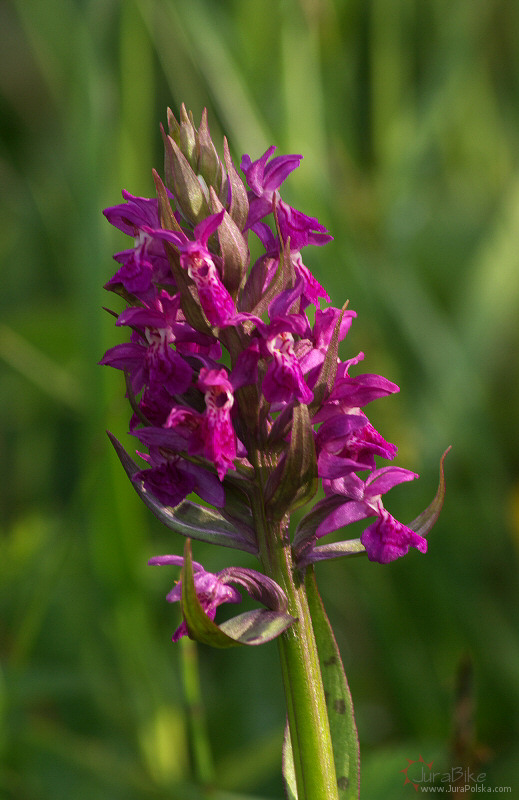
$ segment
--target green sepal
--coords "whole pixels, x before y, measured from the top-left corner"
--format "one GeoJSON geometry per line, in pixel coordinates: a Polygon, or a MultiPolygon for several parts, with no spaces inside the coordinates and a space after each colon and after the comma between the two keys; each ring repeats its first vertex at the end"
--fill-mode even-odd
{"type": "Polygon", "coordinates": [[[247,220],[249,209],[249,202],[246,187],[236,171],[230,152],[227,139],[224,136],[224,158],[228,179],[231,189],[231,201],[229,209],[229,213],[239,229],[243,230],[247,220]]]}
{"type": "Polygon", "coordinates": [[[190,539],[185,542],[184,553],[184,561],[181,577],[182,584],[181,601],[182,614],[187,626],[190,638],[217,648],[223,649],[243,645],[257,645],[265,643],[275,638],[285,631],[295,620],[292,616],[284,612],[261,609],[256,609],[237,616],[219,625],[209,618],[203,609],[196,594],[193,571],[192,557],[190,539]]]}
{"type": "Polygon", "coordinates": [[[279,262],[276,271],[267,288],[262,291],[255,304],[250,308],[243,308],[260,317],[267,311],[271,301],[289,286],[295,284],[295,273],[291,259],[290,240],[289,236],[280,252],[279,262]]]}
{"type": "MultiPolygon", "coordinates": [[[[223,218],[217,230],[218,237],[223,264],[223,283],[234,299],[249,265],[249,252],[247,244],[239,228],[225,209],[223,218]]],[[[220,201],[213,187],[210,187],[210,199],[213,213],[219,213],[224,207],[220,201]]]]}
{"type": "Polygon", "coordinates": [[[318,485],[317,463],[313,433],[308,407],[303,404],[294,405],[292,421],[290,444],[285,458],[271,475],[268,480],[265,492],[265,498],[268,503],[269,509],[279,516],[308,502],[316,493],[318,485]]]}
{"type": "Polygon", "coordinates": [[[306,548],[312,545],[316,538],[316,531],[319,525],[335,510],[345,503],[345,498],[341,495],[330,495],[317,502],[313,507],[299,522],[293,537],[292,548],[297,559],[306,548]]]}
{"type": "Polygon", "coordinates": [[[137,494],[158,519],[170,529],[182,535],[206,542],[234,548],[256,554],[258,549],[256,542],[243,536],[243,528],[241,533],[228,521],[223,518],[219,513],[210,508],[185,500],[175,507],[165,506],[146,490],[142,482],[136,482],[131,478],[140,469],[113,434],[107,432],[117,454],[137,494]]]}
{"type": "Polygon", "coordinates": [[[442,508],[445,496],[444,461],[452,446],[449,446],[445,451],[440,459],[439,476],[439,483],[436,495],[430,505],[417,517],[407,526],[424,538],[427,535],[437,521],[442,508]]]}
{"type": "Polygon", "coordinates": [[[314,570],[312,566],[306,572],[305,585],[318,653],[321,672],[327,707],[337,780],[339,800],[358,800],[360,789],[359,743],[352,700],[339,649],[317,587],[314,570]]]}
{"type": "Polygon", "coordinates": [[[201,120],[197,133],[198,173],[202,175],[208,187],[214,187],[217,193],[220,191],[222,182],[222,166],[218,155],[210,134],[207,116],[207,109],[203,108],[201,120]]]}
{"type": "Polygon", "coordinates": [[[172,137],[166,135],[162,128],[165,151],[165,172],[166,184],[173,193],[180,210],[185,219],[196,225],[210,214],[208,203],[201,185],[196,175],[188,161],[172,137]]]}
{"type": "Polygon", "coordinates": [[[348,304],[347,302],[342,308],[333,331],[319,375],[318,379],[313,389],[314,398],[309,405],[309,409],[312,416],[322,405],[324,401],[331,392],[335,382],[338,364],[338,354],[340,330],[345,311],[348,304]]]}
{"type": "Polygon", "coordinates": [[[244,537],[255,541],[256,537],[254,529],[254,522],[251,511],[249,498],[237,481],[233,481],[234,476],[228,474],[224,480],[225,496],[225,504],[223,508],[219,509],[219,513],[227,520],[236,527],[237,531],[243,533],[244,537]]]}
{"type": "Polygon", "coordinates": [[[328,560],[341,557],[354,557],[367,555],[366,549],[362,544],[360,538],[317,546],[310,548],[302,553],[297,561],[298,568],[303,569],[308,565],[324,560],[328,560]]]}
{"type": "Polygon", "coordinates": [[[196,169],[197,154],[197,150],[196,146],[197,142],[196,132],[191,113],[187,111],[184,104],[181,104],[180,115],[179,138],[177,142],[180,149],[193,169],[196,169]]]}
{"type": "MultiPolygon", "coordinates": [[[[186,318],[190,325],[200,332],[211,335],[212,330],[203,312],[199,302],[196,288],[194,283],[186,271],[180,264],[178,253],[170,242],[163,242],[173,276],[180,292],[181,306],[186,318]]],[[[157,172],[153,169],[153,176],[157,194],[161,227],[166,230],[182,231],[173,214],[165,186],[157,172]]]]}
{"type": "Polygon", "coordinates": [[[180,127],[173,112],[169,106],[167,109],[168,131],[170,136],[179,144],[180,140],[180,127]]]}
{"type": "Polygon", "coordinates": [[[160,222],[163,229],[181,232],[182,230],[174,215],[165,185],[157,171],[153,168],[152,173],[156,189],[157,195],[160,222]]]}

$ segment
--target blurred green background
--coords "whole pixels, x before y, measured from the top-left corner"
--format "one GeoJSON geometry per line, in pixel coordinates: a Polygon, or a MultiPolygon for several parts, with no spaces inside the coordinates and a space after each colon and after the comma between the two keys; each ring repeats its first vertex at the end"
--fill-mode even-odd
{"type": "MultiPolygon", "coordinates": [[[[519,797],[519,650],[517,588],[519,529],[518,313],[519,307],[519,5],[509,0],[5,0],[0,5],[0,149],[2,290],[0,294],[1,598],[0,797],[12,800],[140,800],[146,798],[281,798],[280,757],[284,712],[276,645],[233,651],[198,650],[217,795],[195,789],[181,661],[193,655],[170,644],[178,613],[163,600],[177,575],[145,566],[150,555],[182,551],[183,541],[163,528],[138,501],[105,437],[107,427],[124,440],[129,416],[120,373],[95,366],[105,350],[120,339],[102,305],[111,301],[101,287],[114,271],[112,253],[128,245],[104,220],[101,210],[120,201],[120,189],[152,196],[151,168],[163,165],[159,122],[184,102],[198,121],[205,105],[216,145],[227,133],[236,162],[244,151],[257,158],[271,142],[283,153],[303,153],[302,167],[287,180],[286,199],[324,223],[336,238],[328,247],[306,251],[305,261],[327,287],[336,306],[348,299],[359,315],[341,354],[367,353],[363,369],[382,373],[401,386],[401,394],[373,405],[370,416],[388,439],[399,444],[398,464],[422,473],[420,482],[395,489],[387,505],[404,522],[416,516],[435,493],[439,457],[448,444],[446,504],[425,558],[414,552],[387,568],[359,559],[318,564],[318,581],[340,644],[355,703],[362,747],[362,798],[373,800],[411,796],[400,770],[421,754],[439,769],[468,764],[487,774],[485,786],[507,786],[519,797]]],[[[195,558],[216,571],[229,563],[251,563],[246,555],[195,544],[195,558]]]]}

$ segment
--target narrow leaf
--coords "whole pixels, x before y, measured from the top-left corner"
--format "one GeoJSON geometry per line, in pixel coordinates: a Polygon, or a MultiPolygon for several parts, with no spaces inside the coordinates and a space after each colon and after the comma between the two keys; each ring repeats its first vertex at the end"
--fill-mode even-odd
{"type": "Polygon", "coordinates": [[[170,136],[164,136],[165,150],[165,168],[166,182],[173,193],[184,217],[193,224],[197,224],[207,217],[210,213],[207,201],[201,186],[195,174],[188,161],[174,141],[170,136]]]}
{"type": "Polygon", "coordinates": [[[180,139],[180,127],[171,109],[168,106],[167,110],[168,128],[169,134],[179,145],[180,139]]]}
{"type": "Polygon", "coordinates": [[[303,552],[298,562],[298,567],[301,568],[316,562],[341,557],[348,557],[366,555],[366,549],[362,544],[360,539],[354,539],[313,547],[303,552]]]}
{"type": "Polygon", "coordinates": [[[297,785],[292,745],[289,727],[287,719],[282,750],[282,770],[286,800],[298,800],[297,785]]]}
{"type": "Polygon", "coordinates": [[[218,193],[219,189],[220,191],[222,174],[220,160],[210,135],[207,117],[207,109],[203,108],[201,120],[197,134],[198,166],[198,171],[203,177],[208,187],[214,187],[218,193]]]}
{"type": "Polygon", "coordinates": [[[109,437],[124,468],[135,490],[142,500],[160,521],[172,530],[184,536],[190,537],[198,540],[238,549],[257,554],[257,547],[256,543],[240,534],[232,524],[221,517],[219,513],[213,510],[185,500],[176,507],[165,506],[152,495],[144,486],[142,482],[133,481],[133,476],[139,469],[138,465],[134,462],[114,435],[108,432],[109,437]]]}
{"type": "Polygon", "coordinates": [[[170,200],[168,196],[166,188],[159,174],[153,168],[152,172],[157,194],[161,227],[166,230],[182,231],[182,230],[175,217],[172,210],[170,200]]]}
{"type": "Polygon", "coordinates": [[[334,511],[346,502],[346,498],[341,495],[330,495],[314,505],[310,512],[305,515],[300,521],[296,529],[293,540],[293,549],[298,554],[300,553],[316,539],[316,531],[320,524],[334,511]]]}
{"type": "Polygon", "coordinates": [[[234,166],[226,137],[224,137],[224,159],[227,171],[228,178],[231,189],[231,201],[229,211],[230,215],[240,230],[244,228],[246,223],[249,209],[249,205],[247,191],[243,182],[239,176],[234,166]]]}
{"type": "Polygon", "coordinates": [[[341,310],[336,323],[319,375],[318,379],[313,389],[314,397],[309,407],[312,416],[321,406],[324,400],[330,393],[334,385],[337,371],[338,361],[338,355],[340,331],[342,322],[347,305],[347,302],[341,310]]]}
{"type": "Polygon", "coordinates": [[[294,407],[293,414],[291,436],[288,452],[281,468],[281,476],[278,469],[272,475],[273,480],[266,484],[266,498],[270,489],[271,495],[269,501],[269,507],[277,513],[284,514],[289,508],[294,509],[310,500],[317,490],[318,480],[315,446],[310,417],[307,405],[299,404],[294,407]]]}
{"type": "Polygon", "coordinates": [[[295,622],[295,618],[287,613],[272,611],[264,609],[255,609],[255,610],[247,612],[226,621],[220,625],[220,630],[224,632],[239,644],[250,645],[257,645],[265,643],[277,637],[295,622]]]}
{"type": "Polygon", "coordinates": [[[306,573],[305,584],[319,657],[321,671],[327,706],[337,779],[338,792],[340,800],[358,800],[360,788],[359,747],[352,700],[340,654],[331,626],[318,591],[313,568],[309,568],[306,573]]]}
{"type": "Polygon", "coordinates": [[[420,535],[425,537],[429,532],[437,521],[443,505],[445,494],[444,461],[446,456],[452,447],[450,445],[443,454],[440,460],[440,472],[438,490],[431,504],[417,517],[407,526],[420,535]]]}
{"type": "MultiPolygon", "coordinates": [[[[218,237],[223,263],[223,282],[230,293],[235,297],[243,277],[247,270],[249,262],[249,250],[243,235],[229,213],[225,211],[223,219],[218,228],[218,237]]],[[[214,188],[210,186],[210,198],[213,213],[219,213],[224,207],[218,198],[214,188]]]]}
{"type": "Polygon", "coordinates": [[[196,147],[196,137],[195,128],[192,121],[189,116],[184,104],[181,105],[180,116],[179,139],[177,143],[180,149],[185,156],[191,167],[195,170],[197,158],[196,147]]]}
{"type": "MultiPolygon", "coordinates": [[[[182,309],[189,323],[197,330],[211,336],[211,329],[201,308],[194,283],[188,275],[186,270],[181,267],[178,254],[171,242],[163,242],[173,276],[180,292],[182,309]]],[[[162,229],[181,230],[173,214],[165,186],[157,172],[153,169],[153,175],[157,193],[162,229]]]]}
{"type": "Polygon", "coordinates": [[[257,645],[265,643],[275,638],[285,631],[296,620],[287,613],[261,609],[246,612],[223,623],[219,626],[207,616],[200,603],[196,594],[194,579],[190,540],[187,539],[184,550],[184,563],[182,571],[182,587],[181,604],[183,617],[186,622],[190,637],[203,643],[222,649],[243,645],[257,645]]]}
{"type": "Polygon", "coordinates": [[[203,609],[197,597],[194,580],[191,546],[189,538],[184,545],[184,562],[181,575],[182,588],[181,595],[181,604],[182,614],[187,626],[190,638],[218,648],[229,648],[238,644],[221,631],[215,622],[209,618],[203,609]]]}

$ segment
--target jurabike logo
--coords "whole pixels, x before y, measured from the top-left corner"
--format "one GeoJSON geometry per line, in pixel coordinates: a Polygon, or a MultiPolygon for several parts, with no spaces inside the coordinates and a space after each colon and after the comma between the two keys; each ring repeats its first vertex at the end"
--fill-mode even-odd
{"type": "Polygon", "coordinates": [[[428,792],[445,791],[450,792],[487,791],[482,784],[486,777],[486,773],[482,772],[477,774],[468,768],[458,767],[453,767],[446,771],[432,771],[433,761],[427,763],[421,754],[417,760],[407,759],[409,765],[400,771],[405,775],[404,786],[409,783],[418,793],[419,789],[428,792]]]}
{"type": "MultiPolygon", "coordinates": [[[[422,781],[420,778],[414,778],[415,772],[417,772],[416,768],[412,769],[410,778],[409,772],[413,765],[418,764],[424,764],[429,768],[429,772],[432,768],[433,762],[427,763],[420,754],[418,760],[407,759],[409,765],[405,768],[400,771],[405,774],[404,786],[407,784],[411,784],[417,792],[418,791],[419,785],[422,781]]],[[[422,773],[424,771],[422,765],[422,773]]]]}

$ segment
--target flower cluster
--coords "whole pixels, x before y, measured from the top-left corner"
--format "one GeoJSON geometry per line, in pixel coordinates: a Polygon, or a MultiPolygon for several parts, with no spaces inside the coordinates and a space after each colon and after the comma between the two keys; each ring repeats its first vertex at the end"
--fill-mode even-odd
{"type": "MultiPolygon", "coordinates": [[[[101,362],[125,372],[128,397],[133,410],[130,431],[144,449],[138,453],[146,466],[129,468],[135,488],[171,527],[178,525],[179,514],[200,514],[186,498],[193,492],[216,509],[208,523],[205,517],[181,532],[197,538],[258,552],[252,497],[259,498],[266,518],[282,520],[286,530],[291,509],[312,499],[320,480],[325,496],[300,523],[292,541],[295,568],[348,552],[346,546],[320,547],[322,537],[353,522],[373,517],[356,550],[366,552],[369,560],[387,563],[407,553],[411,546],[425,553],[428,544],[421,532],[396,521],[386,509],[382,497],[395,485],[418,476],[401,467],[377,467],[376,457],[392,460],[398,451],[372,425],[364,409],[373,401],[398,391],[398,386],[378,374],[350,374],[363,358],[362,352],[343,362],[338,355],[339,343],[346,337],[356,313],[346,308],[319,307],[330,298],[302,260],[307,247],[324,245],[332,239],[323,224],[287,204],[280,196],[281,185],[301,161],[301,155],[275,155],[272,146],[257,161],[244,154],[239,177],[226,144],[222,163],[211,140],[205,111],[198,130],[183,107],[179,122],[169,112],[169,133],[165,134],[165,184],[155,172],[157,199],[140,198],[123,191],[124,203],[104,210],[108,221],[134,239],[134,246],[115,255],[119,267],[105,288],[122,296],[128,304],[115,323],[131,330],[129,342],[108,349],[101,362]],[[250,266],[249,236],[257,237],[263,254],[250,266]]],[[[211,619],[218,604],[240,600],[238,592],[197,565],[194,583],[211,619]]],[[[184,563],[179,556],[163,556],[149,563],[184,563]]],[[[178,585],[167,599],[180,600],[178,585]]],[[[187,632],[184,622],[175,637],[187,632]]]]}

